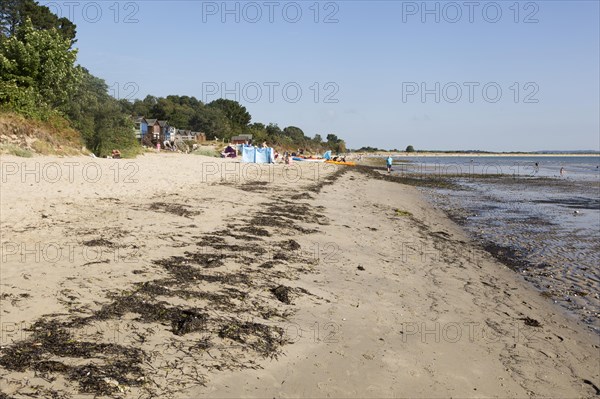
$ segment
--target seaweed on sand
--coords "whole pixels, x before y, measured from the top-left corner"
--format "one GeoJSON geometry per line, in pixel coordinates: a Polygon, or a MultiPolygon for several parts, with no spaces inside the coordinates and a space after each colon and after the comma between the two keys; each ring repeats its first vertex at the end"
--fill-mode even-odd
{"type": "Polygon", "coordinates": [[[184,310],[180,313],[178,318],[172,320],[172,330],[175,335],[182,335],[193,332],[199,331],[206,330],[206,325],[208,320],[208,316],[204,313],[192,310],[184,310]]]}
{"type": "Polygon", "coordinates": [[[292,221],[301,221],[309,223],[322,224],[327,224],[326,218],[322,215],[315,212],[313,208],[305,204],[300,204],[288,203],[282,202],[284,203],[275,203],[270,205],[265,212],[261,212],[257,215],[263,216],[267,216],[290,219],[292,221]]]}
{"type": "Polygon", "coordinates": [[[517,250],[508,246],[504,246],[496,244],[492,242],[487,242],[483,244],[484,250],[491,254],[495,258],[513,270],[517,271],[521,270],[530,265],[523,257],[519,255],[517,250]]]}
{"type": "MultiPolygon", "coordinates": [[[[203,240],[197,243],[198,246],[203,247],[211,247],[218,250],[232,252],[227,256],[234,258],[244,257],[243,253],[250,253],[254,255],[260,255],[265,254],[266,250],[259,246],[237,245],[238,244],[217,243],[212,240],[208,241],[203,240]]],[[[227,257],[221,253],[221,259],[227,257]]],[[[197,255],[192,254],[192,258],[197,255]]],[[[190,254],[186,252],[186,255],[190,255],[190,254]]]]}
{"type": "Polygon", "coordinates": [[[103,238],[99,238],[101,239],[94,239],[86,241],[85,240],[82,244],[86,246],[100,246],[112,248],[116,245],[112,242],[103,238]]]}
{"type": "Polygon", "coordinates": [[[231,295],[228,296],[230,288],[226,288],[222,291],[226,293],[210,292],[181,288],[181,283],[175,280],[170,280],[155,280],[136,284],[137,288],[136,293],[142,293],[150,297],[155,298],[158,296],[173,297],[179,297],[185,299],[203,299],[211,302],[211,306],[215,308],[229,308],[232,306],[230,300],[231,295]],[[168,288],[175,286],[179,288],[168,288]]]}
{"type": "Polygon", "coordinates": [[[268,230],[250,225],[250,226],[240,228],[239,230],[240,232],[244,232],[257,236],[265,237],[269,237],[272,235],[271,234],[268,230]]]}
{"type": "Polygon", "coordinates": [[[269,326],[254,322],[242,322],[235,320],[230,320],[221,327],[218,334],[221,339],[229,339],[239,343],[245,344],[264,357],[277,358],[280,352],[279,347],[285,343],[284,331],[281,327],[275,326],[269,326]]]}
{"type": "Polygon", "coordinates": [[[244,191],[251,192],[265,192],[269,189],[267,187],[269,183],[265,181],[251,181],[242,184],[238,187],[244,191]]]}
{"type": "Polygon", "coordinates": [[[224,273],[206,274],[186,262],[185,258],[179,257],[172,257],[172,258],[155,261],[154,263],[163,267],[173,278],[182,283],[190,283],[196,281],[200,281],[224,283],[232,285],[241,284],[252,285],[250,276],[245,273],[240,272],[232,273],[224,273]]]}
{"type": "Polygon", "coordinates": [[[385,168],[362,165],[358,165],[353,169],[368,176],[368,177],[407,185],[423,187],[442,188],[458,190],[463,188],[452,181],[449,176],[445,176],[441,177],[437,175],[431,175],[421,174],[417,176],[397,175],[392,175],[379,172],[384,170],[385,168]]]}
{"type": "Polygon", "coordinates": [[[290,240],[283,241],[276,244],[283,249],[287,250],[291,250],[293,251],[298,250],[301,248],[300,244],[296,241],[292,239],[288,239],[290,240]]]}
{"type": "Polygon", "coordinates": [[[155,202],[149,205],[149,210],[159,211],[169,213],[188,218],[201,214],[199,211],[189,211],[189,206],[185,205],[177,204],[170,204],[162,202],[155,202]]]}
{"type": "Polygon", "coordinates": [[[315,199],[308,193],[300,193],[302,194],[297,194],[293,195],[290,197],[292,200],[296,200],[305,199],[310,200],[315,199]]]}
{"type": "Polygon", "coordinates": [[[275,266],[281,263],[282,262],[278,262],[271,260],[272,261],[267,261],[258,266],[260,268],[267,269],[271,269],[275,266]]]}
{"type": "Polygon", "coordinates": [[[319,230],[313,229],[305,228],[296,224],[292,220],[288,220],[279,216],[259,215],[251,219],[251,224],[279,228],[281,229],[297,231],[304,234],[308,234],[317,232],[319,230]]]}
{"type": "Polygon", "coordinates": [[[202,309],[183,309],[179,307],[169,307],[165,301],[155,302],[151,299],[136,292],[130,295],[125,295],[117,297],[114,301],[104,306],[92,316],[83,320],[87,323],[93,320],[105,320],[119,318],[128,313],[132,313],[140,315],[134,320],[146,323],[159,322],[170,324],[174,334],[181,335],[191,332],[205,329],[208,316],[202,309]]]}
{"type": "Polygon", "coordinates": [[[80,391],[86,393],[93,393],[97,395],[110,395],[121,390],[119,386],[140,386],[144,384],[144,374],[140,364],[147,358],[139,348],[127,347],[112,343],[101,343],[82,341],[75,339],[64,324],[56,320],[50,320],[40,319],[30,329],[32,335],[27,339],[16,343],[4,349],[3,354],[0,358],[0,366],[13,371],[23,371],[30,369],[43,373],[59,373],[64,375],[67,380],[79,383],[80,391]],[[51,356],[56,358],[83,359],[81,360],[96,359],[102,364],[71,365],[55,360],[46,360],[51,356]]]}
{"type": "Polygon", "coordinates": [[[533,327],[541,327],[541,323],[537,320],[533,319],[529,317],[524,317],[524,318],[519,319],[524,321],[525,325],[533,327]]]}
{"type": "Polygon", "coordinates": [[[289,304],[293,303],[291,301],[290,294],[293,290],[289,287],[283,286],[284,285],[280,285],[270,290],[273,294],[279,301],[285,303],[285,304],[289,304]]]}
{"type": "Polygon", "coordinates": [[[333,184],[335,181],[350,170],[346,167],[339,167],[336,171],[321,179],[320,181],[308,188],[308,191],[311,191],[315,193],[319,193],[323,187],[333,184]]]}

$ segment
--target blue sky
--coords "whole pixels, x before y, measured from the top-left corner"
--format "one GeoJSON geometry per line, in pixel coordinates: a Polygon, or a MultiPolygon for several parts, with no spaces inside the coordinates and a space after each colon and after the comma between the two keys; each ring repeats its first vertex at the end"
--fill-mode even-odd
{"type": "Polygon", "coordinates": [[[194,96],[207,102],[219,97],[234,99],[245,105],[255,121],[303,128],[306,135],[335,133],[346,140],[351,149],[367,145],[402,149],[410,144],[419,149],[476,149],[502,151],[529,150],[600,149],[599,1],[459,1],[455,2],[359,1],[259,1],[255,2],[187,1],[112,1],[63,1],[39,2],[77,23],[79,62],[111,85],[113,95],[127,99],[174,94],[194,96]]]}

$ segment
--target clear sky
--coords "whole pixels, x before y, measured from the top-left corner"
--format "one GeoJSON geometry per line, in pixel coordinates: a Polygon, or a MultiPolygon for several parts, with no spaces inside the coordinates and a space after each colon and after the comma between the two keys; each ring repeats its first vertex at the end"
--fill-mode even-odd
{"type": "Polygon", "coordinates": [[[345,139],[350,149],[365,146],[403,149],[410,144],[419,149],[477,149],[494,151],[600,149],[600,25],[599,1],[347,1],[153,1],[65,1],[39,2],[77,23],[78,62],[111,85],[111,94],[121,98],[143,98],[147,96],[188,95],[209,102],[219,97],[237,100],[248,108],[254,122],[278,123],[281,128],[292,125],[302,128],[307,135],[334,133],[345,139]]]}

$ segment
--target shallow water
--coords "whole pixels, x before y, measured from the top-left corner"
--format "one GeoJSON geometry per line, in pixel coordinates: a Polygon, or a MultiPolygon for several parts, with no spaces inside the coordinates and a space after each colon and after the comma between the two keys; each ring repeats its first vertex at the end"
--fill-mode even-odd
{"type": "Polygon", "coordinates": [[[573,312],[593,329],[600,333],[600,177],[597,167],[600,157],[508,157],[480,158],[474,159],[443,157],[444,158],[414,159],[409,163],[396,160],[394,173],[407,175],[424,174],[449,178],[460,185],[463,190],[423,189],[431,201],[464,226],[471,235],[494,253],[505,254],[501,257],[547,296],[573,312]],[[566,171],[561,178],[560,167],[566,171]],[[537,161],[540,168],[534,168],[537,161]]]}

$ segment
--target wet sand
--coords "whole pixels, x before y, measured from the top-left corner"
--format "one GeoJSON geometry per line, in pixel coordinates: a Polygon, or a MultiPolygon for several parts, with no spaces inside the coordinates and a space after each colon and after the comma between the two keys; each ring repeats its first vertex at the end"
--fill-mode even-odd
{"type": "Polygon", "coordinates": [[[600,276],[598,267],[600,260],[598,182],[563,179],[539,178],[488,177],[484,178],[461,178],[452,180],[462,186],[455,190],[426,189],[427,198],[468,231],[470,235],[499,259],[521,274],[544,295],[571,311],[597,333],[600,333],[600,276]]]}
{"type": "Polygon", "coordinates": [[[2,318],[1,390],[7,397],[177,397],[458,397],[593,397],[600,386],[598,365],[599,341],[581,323],[532,289],[521,278],[482,249],[440,211],[432,208],[415,188],[379,177],[378,173],[327,165],[257,166],[190,155],[161,154],[144,156],[136,160],[92,160],[88,158],[2,158],[0,314],[2,318]]]}

